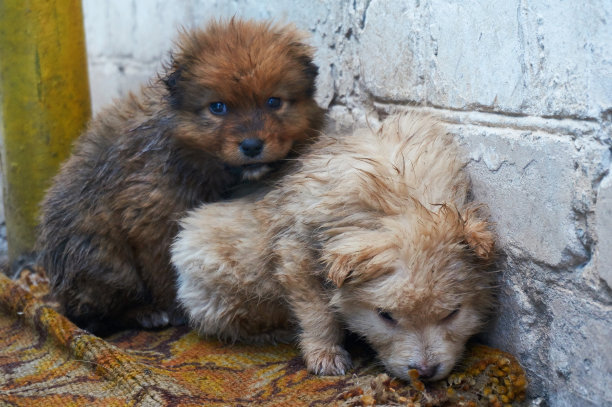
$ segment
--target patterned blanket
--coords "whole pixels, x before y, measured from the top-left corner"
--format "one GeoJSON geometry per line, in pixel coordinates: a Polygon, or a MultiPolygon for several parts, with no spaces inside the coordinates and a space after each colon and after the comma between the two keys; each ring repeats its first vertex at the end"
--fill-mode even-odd
{"type": "Polygon", "coordinates": [[[319,377],[307,373],[297,349],[291,345],[263,346],[225,345],[213,340],[204,340],[184,326],[155,331],[133,330],[124,331],[104,340],[78,328],[57,312],[48,292],[48,283],[44,276],[26,268],[17,280],[11,280],[0,272],[0,406],[105,406],[343,406],[376,405],[441,406],[497,406],[510,405],[524,399],[526,384],[524,372],[513,356],[481,345],[472,345],[461,365],[448,379],[432,384],[423,384],[416,376],[409,384],[389,378],[375,362],[371,351],[364,345],[356,343],[350,350],[355,357],[355,368],[348,375],[341,377],[319,377]]]}

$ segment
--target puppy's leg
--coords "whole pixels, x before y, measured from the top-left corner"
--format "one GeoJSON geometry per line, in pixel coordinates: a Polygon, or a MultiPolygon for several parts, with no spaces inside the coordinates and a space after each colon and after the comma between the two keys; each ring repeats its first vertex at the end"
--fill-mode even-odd
{"type": "Polygon", "coordinates": [[[122,329],[131,328],[139,325],[135,316],[142,313],[134,310],[143,306],[139,302],[144,296],[146,290],[140,281],[134,281],[134,287],[122,289],[109,283],[104,277],[110,277],[107,269],[102,277],[97,273],[85,273],[72,281],[70,286],[54,290],[54,294],[59,302],[63,313],[67,317],[78,326],[96,335],[104,337],[122,329]],[[85,284],[79,283],[84,278],[90,280],[85,284]]]}
{"type": "Polygon", "coordinates": [[[312,253],[304,248],[304,244],[288,239],[284,239],[278,242],[278,251],[281,255],[282,262],[277,274],[284,287],[293,311],[302,330],[299,337],[300,344],[308,370],[313,373],[320,375],[344,375],[351,365],[350,354],[342,347],[343,337],[343,331],[329,305],[329,299],[324,291],[323,282],[317,275],[317,264],[312,253]]]}
{"type": "MultiPolygon", "coordinates": [[[[186,322],[186,317],[176,298],[176,277],[171,265],[169,253],[163,251],[148,253],[146,248],[139,247],[138,264],[148,273],[141,273],[147,288],[147,295],[140,307],[132,309],[126,317],[129,320],[136,320],[143,328],[156,328],[171,325],[175,326],[185,324],[186,322]],[[167,273],[166,270],[173,270],[167,273]]],[[[170,242],[162,238],[156,243],[156,247],[166,247],[170,246],[170,242]]]]}

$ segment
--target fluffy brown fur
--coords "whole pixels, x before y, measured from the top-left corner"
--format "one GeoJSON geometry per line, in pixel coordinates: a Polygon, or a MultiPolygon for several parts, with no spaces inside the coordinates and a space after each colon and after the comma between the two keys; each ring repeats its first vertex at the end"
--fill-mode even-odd
{"type": "Polygon", "coordinates": [[[169,246],[178,229],[177,221],[185,211],[201,203],[221,200],[239,181],[260,179],[286,157],[297,154],[301,147],[316,136],[323,120],[323,113],[313,100],[317,67],[312,63],[313,49],[304,42],[305,36],[293,27],[232,19],[228,22],[212,22],[205,29],[185,32],[179,38],[172,60],[163,76],[100,113],[77,142],[72,156],[62,167],[43,203],[38,248],[41,263],[47,272],[65,314],[79,325],[99,334],[135,324],[147,327],[161,326],[180,319],[180,312],[175,312],[175,276],[169,260],[169,246]]]}
{"type": "Polygon", "coordinates": [[[350,357],[342,346],[343,326],[366,338],[391,373],[406,380],[410,369],[416,369],[423,379],[436,380],[447,375],[459,357],[468,338],[482,327],[493,301],[493,274],[487,270],[494,252],[494,238],[488,222],[479,214],[479,206],[468,202],[468,180],[461,155],[451,136],[430,118],[411,115],[399,115],[388,118],[377,133],[365,128],[340,138],[324,136],[298,162],[298,168],[265,196],[203,206],[191,212],[182,222],[182,230],[172,248],[172,259],[179,274],[178,297],[187,310],[192,324],[201,334],[217,336],[228,341],[265,341],[290,339],[293,322],[299,327],[299,341],[308,369],[317,374],[343,374],[350,365],[350,357]]]}

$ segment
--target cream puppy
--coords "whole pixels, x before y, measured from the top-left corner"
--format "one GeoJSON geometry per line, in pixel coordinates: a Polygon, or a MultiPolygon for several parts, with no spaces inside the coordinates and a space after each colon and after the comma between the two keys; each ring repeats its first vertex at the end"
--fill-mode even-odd
{"type": "Polygon", "coordinates": [[[295,168],[267,193],[229,202],[204,205],[181,220],[182,228],[172,248],[172,261],[178,272],[178,297],[188,314],[192,325],[203,336],[215,336],[228,341],[265,342],[289,339],[296,334],[309,371],[324,375],[344,374],[350,366],[350,356],[342,346],[344,327],[362,336],[371,344],[390,373],[407,380],[411,369],[417,370],[422,379],[437,380],[447,376],[462,353],[466,340],[481,328],[492,307],[494,276],[488,269],[494,253],[494,237],[489,223],[480,215],[480,205],[468,202],[469,179],[464,170],[465,161],[452,137],[430,117],[402,114],[388,117],[377,132],[364,128],[340,137],[324,136],[297,162],[295,168]]]}

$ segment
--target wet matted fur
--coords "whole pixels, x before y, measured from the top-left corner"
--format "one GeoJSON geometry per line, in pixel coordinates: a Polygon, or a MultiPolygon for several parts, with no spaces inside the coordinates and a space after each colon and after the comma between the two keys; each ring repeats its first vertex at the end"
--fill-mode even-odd
{"type": "Polygon", "coordinates": [[[312,63],[313,49],[305,43],[305,35],[292,26],[232,19],[226,22],[211,22],[206,28],[182,32],[166,71],[138,93],[116,102],[97,116],[78,140],[72,155],[55,178],[44,200],[37,246],[40,262],[50,277],[52,289],[67,316],[79,325],[99,334],[135,324],[146,327],[161,326],[181,318],[175,307],[175,274],[170,265],[169,246],[178,229],[177,220],[188,210],[201,203],[221,200],[240,180],[259,180],[287,157],[297,155],[302,147],[318,135],[324,115],[313,99],[317,67],[312,63]]]}
{"type": "Polygon", "coordinates": [[[172,247],[172,260],[179,274],[178,296],[188,313],[192,326],[203,335],[217,336],[225,340],[255,342],[289,339],[295,331],[308,369],[316,374],[343,374],[350,365],[350,356],[342,346],[344,326],[367,339],[391,374],[407,380],[412,369],[424,379],[436,380],[447,376],[462,353],[466,340],[483,326],[494,301],[494,275],[489,269],[494,253],[494,236],[477,203],[468,202],[469,179],[464,169],[466,163],[453,137],[430,117],[402,114],[387,118],[378,132],[363,128],[343,137],[324,136],[299,160],[296,169],[263,197],[252,196],[230,202],[205,205],[191,212],[182,222],[182,229],[172,247]]]}

